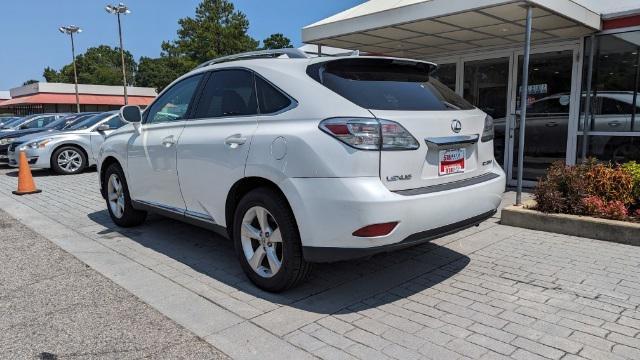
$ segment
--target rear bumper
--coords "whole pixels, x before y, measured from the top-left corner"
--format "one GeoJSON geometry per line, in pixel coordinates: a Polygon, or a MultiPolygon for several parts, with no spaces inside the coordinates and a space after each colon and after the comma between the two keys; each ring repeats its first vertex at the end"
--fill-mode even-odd
{"type": "Polygon", "coordinates": [[[414,234],[399,242],[398,243],[368,248],[355,248],[303,247],[304,256],[307,261],[319,263],[326,262],[333,262],[360,258],[370,256],[381,253],[390,252],[422,244],[430,241],[477,225],[493,216],[497,210],[493,210],[486,213],[448,225],[414,234]]]}
{"type": "Polygon", "coordinates": [[[407,196],[389,191],[378,178],[324,178],[288,179],[281,185],[292,207],[298,223],[305,259],[314,262],[329,262],[350,259],[410,246],[427,241],[476,225],[492,215],[500,204],[505,187],[505,174],[497,165],[492,171],[496,176],[487,177],[486,181],[439,191],[407,196]],[[388,235],[374,238],[365,238],[353,236],[354,231],[365,226],[389,222],[399,222],[395,229],[388,235]]]}

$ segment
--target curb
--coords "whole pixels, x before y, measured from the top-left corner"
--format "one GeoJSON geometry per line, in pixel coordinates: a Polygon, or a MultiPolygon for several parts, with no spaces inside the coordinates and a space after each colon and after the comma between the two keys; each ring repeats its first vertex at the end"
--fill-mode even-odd
{"type": "Polygon", "coordinates": [[[501,215],[501,224],[534,230],[550,232],[618,243],[640,246],[640,223],[635,223],[582,216],[563,214],[548,214],[518,206],[510,206],[503,209],[501,215]]]}

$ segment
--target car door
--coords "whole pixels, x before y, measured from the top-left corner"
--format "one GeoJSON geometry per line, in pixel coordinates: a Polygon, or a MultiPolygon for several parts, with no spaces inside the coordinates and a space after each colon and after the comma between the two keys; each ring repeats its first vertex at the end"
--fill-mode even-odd
{"type": "Polygon", "coordinates": [[[129,140],[127,155],[128,183],[134,200],[161,207],[167,210],[177,212],[184,212],[185,204],[181,194],[178,179],[176,155],[176,146],[182,132],[202,76],[202,74],[197,74],[177,82],[159,96],[145,113],[142,124],[129,140]]]}
{"type": "Polygon", "coordinates": [[[253,135],[257,126],[257,103],[253,72],[243,69],[225,69],[211,72],[203,88],[193,118],[187,121],[178,144],[178,171],[181,189],[186,205],[188,215],[214,223],[223,222],[226,197],[233,184],[244,176],[245,165],[253,135]]]}

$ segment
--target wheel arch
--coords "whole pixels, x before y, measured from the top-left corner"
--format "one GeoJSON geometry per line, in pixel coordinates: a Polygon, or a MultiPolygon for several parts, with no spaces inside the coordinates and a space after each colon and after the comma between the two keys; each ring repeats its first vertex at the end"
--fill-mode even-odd
{"type": "Polygon", "coordinates": [[[274,182],[266,178],[255,176],[241,178],[232,186],[227,196],[225,204],[225,220],[227,232],[230,238],[233,238],[233,226],[234,214],[238,204],[244,195],[257,188],[269,188],[281,196],[285,200],[287,205],[292,213],[297,227],[297,222],[295,214],[292,209],[290,201],[279,186],[274,182]]]}
{"type": "Polygon", "coordinates": [[[113,164],[117,164],[124,170],[120,161],[113,156],[107,156],[101,163],[101,165],[99,169],[99,173],[100,191],[104,199],[105,197],[106,199],[106,190],[104,186],[104,176],[107,169],[113,164]]]}
{"type": "Polygon", "coordinates": [[[50,167],[53,168],[54,156],[58,150],[64,147],[71,147],[79,149],[83,154],[85,157],[87,164],[85,164],[85,166],[89,166],[89,161],[90,161],[87,149],[83,148],[85,147],[75,142],[68,143],[64,142],[66,143],[55,144],[57,145],[52,149],[51,154],[50,163],[50,167]]]}

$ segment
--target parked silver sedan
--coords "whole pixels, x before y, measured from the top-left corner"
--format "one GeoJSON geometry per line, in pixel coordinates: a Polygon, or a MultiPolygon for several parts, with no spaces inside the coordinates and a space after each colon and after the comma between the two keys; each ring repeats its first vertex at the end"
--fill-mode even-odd
{"type": "Polygon", "coordinates": [[[82,172],[87,167],[95,165],[98,152],[106,136],[114,130],[124,125],[118,113],[114,111],[99,114],[91,117],[72,126],[63,132],[31,135],[16,139],[11,145],[8,150],[9,166],[18,167],[19,152],[24,151],[31,168],[51,168],[57,173],[63,175],[69,175],[82,172]]]}

